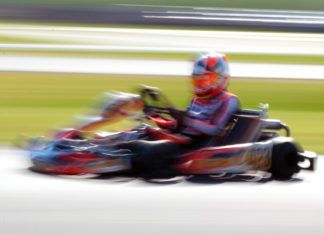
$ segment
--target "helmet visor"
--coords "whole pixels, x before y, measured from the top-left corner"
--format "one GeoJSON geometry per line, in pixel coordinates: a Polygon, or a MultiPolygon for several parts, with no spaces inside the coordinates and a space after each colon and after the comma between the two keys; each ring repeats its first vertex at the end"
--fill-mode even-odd
{"type": "Polygon", "coordinates": [[[192,78],[192,83],[194,87],[195,88],[202,89],[206,89],[211,88],[211,87],[216,85],[217,84],[218,76],[217,77],[215,73],[206,73],[202,75],[193,75],[192,78]]]}

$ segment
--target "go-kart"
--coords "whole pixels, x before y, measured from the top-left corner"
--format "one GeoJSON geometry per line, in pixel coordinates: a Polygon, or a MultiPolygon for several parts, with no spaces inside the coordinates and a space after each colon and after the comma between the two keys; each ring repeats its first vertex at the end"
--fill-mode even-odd
{"type": "Polygon", "coordinates": [[[315,170],[317,156],[314,152],[303,151],[302,147],[291,138],[289,128],[279,120],[267,119],[268,106],[264,105],[255,110],[242,109],[237,111],[224,130],[222,137],[208,137],[202,144],[179,149],[179,145],[172,140],[158,140],[152,141],[152,136],[148,133],[147,129],[153,130],[158,128],[148,124],[149,120],[156,119],[168,121],[175,117],[180,120],[184,112],[177,111],[164,94],[156,88],[148,87],[142,87],[139,95],[119,92],[108,94],[104,99],[99,112],[83,121],[76,128],[59,130],[50,138],[38,138],[30,140],[26,147],[30,153],[33,170],[53,174],[73,175],[94,174],[132,174],[144,171],[163,173],[166,169],[174,175],[186,176],[197,175],[209,175],[242,174],[248,172],[270,172],[273,178],[282,179],[289,179],[301,170],[315,170]],[[108,125],[125,118],[129,118],[139,121],[137,127],[119,132],[91,131],[87,128],[95,123],[98,127],[108,125]],[[159,148],[154,147],[158,143],[167,157],[167,164],[156,164],[165,156],[159,156],[159,148]],[[145,162],[148,157],[155,157],[155,161],[149,161],[145,162]],[[281,136],[281,132],[285,132],[285,136],[281,136]],[[126,143],[134,143],[130,145],[126,143]]]}

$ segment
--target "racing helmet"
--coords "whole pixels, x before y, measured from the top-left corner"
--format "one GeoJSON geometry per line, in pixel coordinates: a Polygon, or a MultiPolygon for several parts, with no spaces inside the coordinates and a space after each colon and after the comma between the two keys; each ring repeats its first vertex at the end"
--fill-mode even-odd
{"type": "Polygon", "coordinates": [[[213,53],[203,54],[199,56],[194,62],[192,76],[193,92],[199,97],[209,97],[217,94],[223,90],[226,90],[228,85],[230,75],[229,73],[229,69],[227,57],[223,54],[215,52],[213,53]]]}

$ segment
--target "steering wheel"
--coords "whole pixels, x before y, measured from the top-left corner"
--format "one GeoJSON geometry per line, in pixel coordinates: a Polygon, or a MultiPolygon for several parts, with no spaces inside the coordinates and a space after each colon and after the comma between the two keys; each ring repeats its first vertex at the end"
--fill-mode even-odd
{"type": "Polygon", "coordinates": [[[171,116],[171,110],[173,106],[168,100],[166,97],[158,88],[146,86],[143,86],[140,92],[140,94],[142,98],[144,106],[144,113],[149,115],[153,115],[160,116],[167,115],[171,116]]]}
{"type": "MultiPolygon", "coordinates": [[[[147,116],[147,118],[155,121],[161,127],[169,122],[173,122],[172,120],[176,121],[177,127],[172,130],[176,131],[182,126],[183,122],[183,116],[184,112],[176,109],[162,92],[157,88],[153,87],[143,86],[140,92],[143,101],[144,107],[144,112],[147,116]]],[[[164,128],[169,125],[168,123],[164,128]]]]}

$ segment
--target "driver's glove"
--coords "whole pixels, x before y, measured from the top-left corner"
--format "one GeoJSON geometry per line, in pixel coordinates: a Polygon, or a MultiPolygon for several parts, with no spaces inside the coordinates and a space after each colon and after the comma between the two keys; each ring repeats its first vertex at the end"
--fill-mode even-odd
{"type": "Polygon", "coordinates": [[[178,121],[181,121],[183,118],[183,114],[184,116],[185,111],[179,110],[173,107],[169,107],[170,115],[178,121]]]}
{"type": "Polygon", "coordinates": [[[168,119],[161,117],[155,117],[149,116],[149,119],[153,121],[161,128],[170,130],[174,130],[176,129],[178,125],[178,121],[175,119],[168,119]]]}

